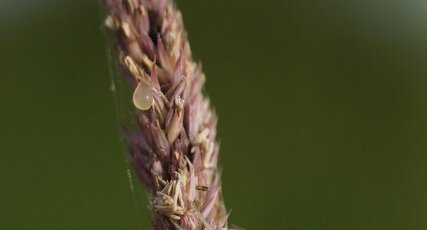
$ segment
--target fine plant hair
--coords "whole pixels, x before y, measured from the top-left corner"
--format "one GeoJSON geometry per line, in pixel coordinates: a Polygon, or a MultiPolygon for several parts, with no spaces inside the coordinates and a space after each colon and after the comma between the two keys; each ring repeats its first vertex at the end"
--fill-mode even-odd
{"type": "Polygon", "coordinates": [[[122,134],[128,150],[131,164],[140,180],[148,191],[153,230],[177,229],[197,230],[202,229],[228,229],[227,219],[229,215],[225,208],[221,194],[221,174],[217,167],[219,148],[216,138],[217,117],[211,107],[209,100],[202,93],[205,77],[200,63],[194,62],[181,15],[172,0],[103,0],[107,14],[105,24],[111,31],[112,45],[121,77],[129,86],[133,93],[128,99],[133,102],[133,115],[138,127],[134,129],[122,126],[122,134]]]}

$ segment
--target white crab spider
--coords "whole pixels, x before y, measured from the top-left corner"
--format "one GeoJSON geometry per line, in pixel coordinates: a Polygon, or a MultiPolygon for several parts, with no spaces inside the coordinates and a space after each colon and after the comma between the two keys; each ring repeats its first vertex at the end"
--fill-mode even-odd
{"type": "Polygon", "coordinates": [[[144,79],[140,79],[140,80],[133,94],[133,102],[136,108],[137,108],[144,111],[150,109],[150,108],[154,102],[152,87],[151,83],[144,79]]]}

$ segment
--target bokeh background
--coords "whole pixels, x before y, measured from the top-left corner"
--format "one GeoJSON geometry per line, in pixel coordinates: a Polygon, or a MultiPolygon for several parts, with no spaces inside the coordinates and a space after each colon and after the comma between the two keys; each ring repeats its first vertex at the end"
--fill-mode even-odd
{"type": "MultiPolygon", "coordinates": [[[[329,230],[427,229],[427,1],[423,0],[210,0],[179,0],[178,5],[183,13],[195,57],[203,62],[208,79],[207,91],[220,117],[219,128],[223,174],[223,193],[227,206],[232,210],[231,222],[246,229],[329,230]]],[[[119,138],[110,81],[106,40],[102,31],[103,13],[100,1],[82,0],[0,0],[0,141],[0,230],[76,230],[114,230],[149,229],[149,219],[143,190],[138,187],[131,193],[124,152],[119,138]]]]}

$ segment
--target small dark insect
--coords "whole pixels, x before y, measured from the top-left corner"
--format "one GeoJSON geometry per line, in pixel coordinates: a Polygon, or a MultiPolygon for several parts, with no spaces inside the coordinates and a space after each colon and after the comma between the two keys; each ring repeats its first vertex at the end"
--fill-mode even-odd
{"type": "Polygon", "coordinates": [[[208,189],[208,187],[206,186],[198,185],[197,184],[196,189],[202,191],[207,191],[208,189]]]}

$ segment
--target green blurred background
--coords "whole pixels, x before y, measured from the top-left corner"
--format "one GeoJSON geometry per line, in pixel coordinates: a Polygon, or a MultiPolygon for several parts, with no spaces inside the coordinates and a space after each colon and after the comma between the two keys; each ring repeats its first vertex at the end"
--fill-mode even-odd
{"type": "MultiPolygon", "coordinates": [[[[247,229],[326,230],[427,229],[427,0],[233,0],[181,0],[177,3],[183,13],[195,57],[203,62],[208,79],[206,88],[219,116],[219,131],[223,172],[223,192],[227,206],[232,209],[231,222],[247,229]]],[[[146,206],[133,197],[144,193],[141,188],[131,193],[126,171],[127,166],[118,133],[110,82],[106,43],[102,30],[103,12],[99,1],[75,0],[0,0],[0,101],[1,105],[0,164],[0,230],[60,230],[64,229],[115,230],[150,229],[146,206]]]]}

